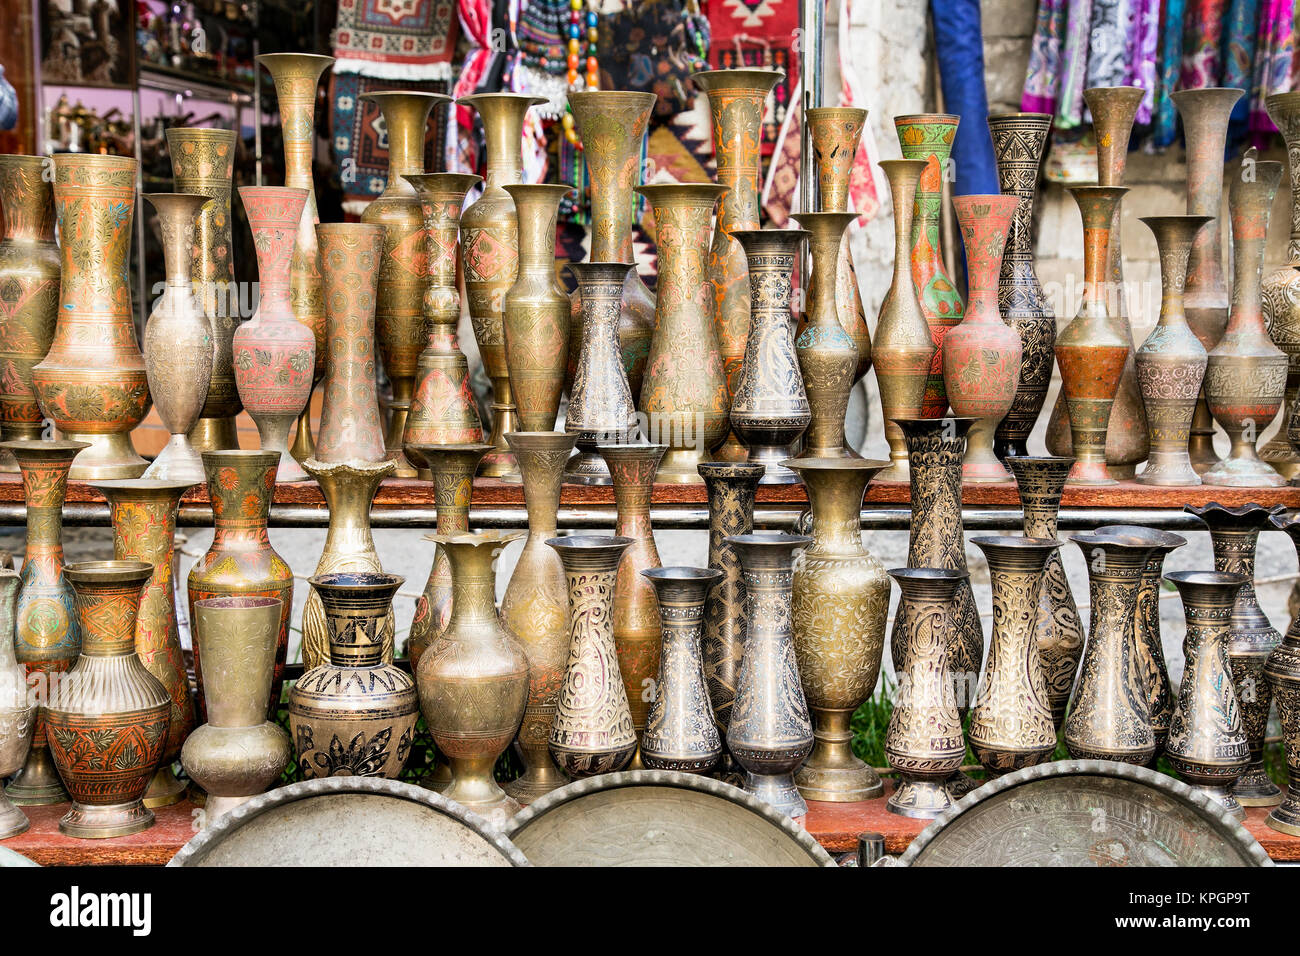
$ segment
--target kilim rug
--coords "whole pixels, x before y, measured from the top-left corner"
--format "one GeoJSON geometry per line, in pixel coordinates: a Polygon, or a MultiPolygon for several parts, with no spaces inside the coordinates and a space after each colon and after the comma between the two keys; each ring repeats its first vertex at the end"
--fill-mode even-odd
{"type": "Polygon", "coordinates": [[[766,158],[775,150],[780,129],[791,106],[798,77],[798,53],[793,49],[799,28],[799,0],[709,0],[706,10],[711,28],[710,64],[714,69],[747,68],[784,71],[787,76],[775,86],[764,116],[762,153],[766,158]]]}
{"type": "Polygon", "coordinates": [[[456,47],[457,27],[455,0],[338,0],[338,14],[333,39],[334,73],[355,73],[392,80],[451,80],[451,58],[456,47]]]}

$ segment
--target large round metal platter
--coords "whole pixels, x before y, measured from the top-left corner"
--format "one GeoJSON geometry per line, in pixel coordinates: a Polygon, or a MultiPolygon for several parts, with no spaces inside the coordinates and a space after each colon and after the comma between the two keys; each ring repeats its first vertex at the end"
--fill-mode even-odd
{"type": "Polygon", "coordinates": [[[506,826],[506,833],[535,866],[833,866],[833,860],[808,832],[745,791],[714,779],[679,772],[643,770],[602,775],[578,781],[545,795],[516,815],[506,826]]]}
{"type": "Polygon", "coordinates": [[[1043,764],[1008,774],[972,791],[938,817],[918,836],[898,861],[901,866],[1268,866],[1273,864],[1259,843],[1235,820],[1201,792],[1173,778],[1141,767],[1111,761],[1071,760],[1043,764]]]}
{"type": "Polygon", "coordinates": [[[0,867],[38,867],[39,864],[27,857],[17,852],[5,847],[0,847],[0,867]]]}
{"type": "Polygon", "coordinates": [[[218,817],[181,848],[168,866],[526,866],[530,863],[513,843],[476,814],[432,791],[398,781],[360,776],[340,776],[303,781],[265,793],[218,817]]]}

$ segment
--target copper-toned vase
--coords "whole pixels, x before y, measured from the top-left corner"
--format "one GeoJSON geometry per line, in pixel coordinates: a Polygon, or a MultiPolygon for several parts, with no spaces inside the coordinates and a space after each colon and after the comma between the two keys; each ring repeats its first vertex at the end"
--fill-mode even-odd
{"type": "Polygon", "coordinates": [[[90,443],[76,458],[69,476],[76,480],[139,477],[148,465],[132,448],[130,433],[149,411],[150,399],[144,361],[137,342],[128,267],[135,202],[136,160],[112,155],[61,153],[53,157],[55,207],[59,222],[61,274],[58,320],[54,339],[44,359],[33,368],[32,380],[43,412],[52,419],[64,438],[90,443]]]}
{"type": "Polygon", "coordinates": [[[529,695],[516,743],[525,763],[525,773],[504,788],[523,806],[568,782],[549,755],[548,743],[569,650],[569,611],[567,582],[559,555],[545,543],[557,535],[556,519],[565,463],[573,449],[575,435],[557,432],[516,432],[505,436],[521,470],[524,499],[528,514],[528,535],[501,602],[501,615],[504,626],[519,639],[529,662],[529,695]]]}
{"type": "Polygon", "coordinates": [[[593,485],[611,483],[608,468],[595,450],[597,443],[624,440],[636,435],[638,427],[634,397],[620,352],[620,322],[626,314],[627,277],[633,267],[623,262],[570,263],[568,267],[578,283],[577,297],[582,308],[578,317],[581,328],[578,353],[563,428],[574,435],[578,452],[565,467],[564,480],[571,483],[593,485]]]}
{"type": "Polygon", "coordinates": [[[202,461],[187,437],[196,424],[209,393],[215,350],[212,320],[203,312],[200,294],[192,286],[191,263],[195,247],[197,216],[209,200],[202,194],[156,193],[144,195],[157,212],[160,237],[166,264],[166,283],[162,295],[156,300],[145,330],[144,351],[149,391],[161,419],[170,434],[169,442],[144,472],[144,478],[199,483],[203,478],[202,461]]]}
{"type": "Polygon", "coordinates": [[[792,272],[808,234],[805,230],[735,229],[731,234],[743,247],[747,256],[752,318],[740,377],[732,399],[730,417],[733,431],[748,448],[749,461],[766,466],[762,483],[796,483],[798,477],[781,463],[810,424],[812,413],[795,350],[792,314],[792,272]]]}
{"type": "MultiPolygon", "coordinates": [[[[203,599],[238,596],[278,598],[282,602],[274,668],[266,712],[273,718],[278,707],[288,647],[289,620],[295,578],[289,566],[272,547],[266,530],[278,459],[278,452],[229,450],[203,453],[208,492],[212,504],[214,533],[211,547],[191,568],[187,582],[190,621],[195,620],[194,604],[203,599]]],[[[200,718],[206,719],[200,649],[196,645],[194,655],[200,718]]]]}
{"type": "Polygon", "coordinates": [[[1019,331],[1005,323],[999,311],[999,275],[1006,238],[1020,199],[1012,195],[967,196],[956,197],[953,202],[965,246],[968,277],[968,296],[963,321],[945,334],[942,359],[945,390],[955,415],[978,419],[970,431],[962,472],[963,481],[986,482],[1007,481],[1011,477],[994,453],[994,433],[999,423],[1012,407],[1019,379],[1022,349],[1019,331]]]}
{"type": "Polygon", "coordinates": [[[141,594],[154,569],[143,561],[104,561],[73,564],[64,568],[65,577],[72,586],[83,640],[81,656],[65,677],[52,690],[45,710],[48,740],[54,762],[71,796],[72,806],[59,822],[60,832],[69,836],[94,839],[125,836],[151,827],[155,814],[141,800],[166,748],[171,703],[165,687],[143,667],[135,649],[135,625],[141,594]]]}
{"type": "Polygon", "coordinates": [[[1188,324],[1183,295],[1188,257],[1196,237],[1212,219],[1205,216],[1186,215],[1142,218],[1155,236],[1161,262],[1162,295],[1159,322],[1134,355],[1138,378],[1147,414],[1150,450],[1148,463],[1137,479],[1141,484],[1177,486],[1201,484],[1188,453],[1188,442],[1206,364],[1206,349],[1188,324]]]}
{"type": "MultiPolygon", "coordinates": [[[[1289,783],[1284,802],[1271,811],[1265,821],[1268,826],[1281,832],[1300,836],[1300,614],[1296,614],[1283,640],[1271,652],[1265,665],[1264,676],[1277,703],[1282,728],[1289,783]]],[[[1273,516],[1269,519],[1274,527],[1288,534],[1300,555],[1300,511],[1273,516]]]]}
{"type": "MultiPolygon", "coordinates": [[[[0,687],[0,779],[20,772],[26,762],[38,715],[38,704],[32,698],[26,677],[26,670],[16,660],[14,643],[7,638],[14,630],[20,575],[11,569],[2,569],[0,573],[0,687]]],[[[24,813],[0,789],[0,840],[26,832],[30,824],[24,813]]]]}
{"type": "MultiPolygon", "coordinates": [[[[0,203],[3,207],[4,236],[0,243],[0,309],[6,318],[0,326],[0,435],[6,440],[24,439],[35,440],[41,437],[43,416],[32,382],[33,367],[45,358],[55,333],[60,289],[60,251],[54,240],[55,217],[51,184],[42,174],[48,161],[44,156],[0,155],[0,203]]],[[[0,452],[0,471],[15,473],[19,470],[10,452],[0,452]]]]}
{"type": "Polygon", "coordinates": [[[805,484],[812,512],[811,545],[802,552],[793,574],[792,608],[796,659],[805,697],[812,714],[815,745],[794,780],[805,799],[847,802],[882,796],[884,787],[877,773],[851,752],[851,716],[876,687],[884,646],[890,587],[884,567],[862,544],[860,514],[865,488],[887,462],[853,459],[803,457],[786,462],[805,484]]]}
{"type": "MultiPolygon", "coordinates": [[[[728,408],[739,388],[751,321],[747,258],[744,250],[733,235],[734,230],[759,229],[762,176],[762,122],[766,99],[782,74],[768,70],[730,69],[694,73],[691,80],[708,95],[712,124],[712,136],[718,184],[728,188],[722,199],[708,259],[708,278],[712,281],[718,348],[727,382],[728,408]]],[[[734,433],[729,433],[726,443],[716,452],[719,460],[745,460],[744,446],[734,433]]]]}
{"type": "Polygon", "coordinates": [[[1048,392],[1054,361],[1055,320],[1034,268],[1033,233],[1033,211],[1042,155],[1053,117],[1042,113],[1011,112],[990,114],[987,125],[992,136],[1001,193],[1018,198],[1008,233],[998,281],[998,305],[1004,320],[1019,333],[1022,349],[1017,388],[1011,408],[996,429],[994,447],[999,457],[1028,455],[1027,440],[1036,423],[1048,392]]]}
{"type": "Polygon", "coordinates": [[[505,351],[504,298],[517,276],[519,243],[518,224],[513,201],[503,186],[522,182],[522,128],[526,112],[534,105],[544,102],[543,98],[511,93],[490,93],[461,98],[457,103],[475,108],[482,119],[486,140],[486,182],[483,194],[461,214],[461,254],[469,314],[486,373],[491,380],[493,392],[491,437],[487,440],[495,449],[483,458],[481,473],[489,477],[501,477],[518,473],[504,441],[506,431],[518,431],[505,351]]]}
{"type": "Polygon", "coordinates": [[[625,550],[634,543],[629,537],[581,535],[548,539],[547,544],[558,552],[564,565],[569,594],[570,628],[568,659],[549,739],[549,751],[557,764],[569,777],[582,778],[624,770],[635,755],[638,743],[614,644],[612,620],[617,572],[625,550]]]}
{"type": "Polygon", "coordinates": [[[1070,484],[1104,485],[1116,483],[1108,469],[1109,422],[1121,414],[1115,401],[1130,349],[1126,338],[1117,330],[1108,307],[1112,287],[1107,271],[1107,253],[1115,211],[1124,187],[1075,187],[1070,188],[1083,218],[1085,258],[1084,296],[1077,316],[1058,334],[1054,348],[1062,379],[1061,391],[1068,411],[1075,463],[1066,482],[1070,484]]]}
{"type": "Polygon", "coordinates": [[[1282,792],[1269,778],[1263,764],[1264,741],[1271,704],[1271,689],[1263,674],[1265,663],[1282,638],[1259,605],[1254,586],[1257,538],[1260,531],[1270,528],[1272,516],[1282,511],[1281,506],[1266,507],[1256,504],[1228,507],[1212,502],[1202,507],[1188,507],[1184,509],[1198,516],[1210,529],[1216,571],[1244,575],[1247,581],[1237,593],[1232,612],[1232,627],[1227,650],[1233,681],[1236,687],[1251,757],[1249,765],[1233,788],[1233,795],[1243,806],[1273,806],[1282,801],[1282,792]]]}
{"type": "Polygon", "coordinates": [[[556,227],[560,200],[571,190],[568,186],[549,184],[511,184],[504,187],[514,202],[518,223],[518,264],[516,280],[505,293],[503,312],[506,363],[521,431],[550,431],[555,427],[568,359],[571,299],[557,280],[555,265],[556,227]]]}
{"type": "Polygon", "coordinates": [[[898,782],[886,805],[887,811],[907,817],[931,819],[952,805],[958,797],[953,786],[965,753],[965,742],[951,678],[950,649],[955,642],[950,632],[955,628],[955,603],[961,586],[969,587],[968,571],[930,568],[904,568],[888,571],[900,586],[899,610],[895,619],[906,622],[901,632],[897,627],[891,640],[898,683],[884,742],[885,757],[898,775],[898,782]]]}
{"type": "Polygon", "coordinates": [[[1246,816],[1231,790],[1249,762],[1249,749],[1226,651],[1230,632],[1229,616],[1237,594],[1246,581],[1243,575],[1214,572],[1183,571],[1171,573],[1165,578],[1177,587],[1184,605],[1187,627],[1183,645],[1186,663],[1164,753],[1179,775],[1240,821],[1246,816]]]}
{"type": "Polygon", "coordinates": [[[237,136],[233,130],[177,127],[165,131],[176,191],[201,194],[211,200],[197,215],[194,252],[190,259],[191,278],[203,312],[212,323],[213,359],[209,388],[200,416],[189,437],[196,452],[239,447],[234,417],[243,409],[235,386],[232,337],[241,320],[238,305],[238,290],[234,283],[231,195],[237,136]]]}
{"type": "Polygon", "coordinates": [[[902,432],[894,419],[920,417],[930,368],[937,352],[918,298],[911,267],[910,238],[918,183],[928,164],[922,159],[882,160],[880,164],[889,182],[893,199],[895,235],[892,283],[881,304],[872,357],[875,367],[885,425],[885,435],[890,447],[891,467],[879,475],[881,480],[904,481],[909,479],[909,460],[902,432]]]}
{"type": "Polygon", "coordinates": [[[940,245],[940,224],[943,201],[943,184],[960,117],[947,114],[916,114],[895,117],[894,121],[904,158],[926,161],[916,190],[910,244],[911,272],[923,315],[935,346],[920,413],[921,417],[938,418],[947,413],[948,405],[943,379],[942,344],[945,333],[961,321],[964,309],[960,294],[946,272],[940,245]]]}
{"type": "Polygon", "coordinates": [[[174,545],[177,512],[182,496],[194,486],[188,481],[141,479],[127,479],[93,485],[107,498],[114,532],[113,554],[116,561],[137,560],[149,563],[153,571],[142,592],[135,628],[135,650],[143,666],[164,686],[170,701],[168,732],[160,766],[144,796],[145,805],[152,809],[180,802],[186,787],[174,776],[171,766],[196,723],[187,670],[180,643],[175,602],[174,545]]]}
{"type": "Polygon", "coordinates": [[[323,404],[314,457],[319,462],[379,462],[386,456],[375,385],[375,344],[376,286],[385,244],[384,226],[361,223],[331,223],[316,226],[319,254],[323,272],[326,324],[326,361],[323,404]]]}
{"type": "Polygon", "coordinates": [[[974,537],[971,542],[982,550],[988,563],[992,590],[993,626],[985,671],[971,711],[969,734],[972,750],[990,776],[997,776],[1047,761],[1056,747],[1056,729],[1036,635],[1037,612],[1046,563],[1063,543],[1055,539],[1003,536],[974,537]]]}
{"type": "Polygon", "coordinates": [[[655,324],[637,408],[647,416],[647,439],[669,446],[657,480],[667,483],[693,483],[701,480],[695,467],[726,437],[731,403],[715,318],[714,284],[709,281],[709,239],[714,205],[728,188],[706,184],[648,185],[636,189],[653,207],[658,255],[655,324]]]}
{"type": "MultiPolygon", "coordinates": [[[[4,443],[5,449],[15,456],[21,471],[26,505],[26,539],[14,633],[15,655],[43,699],[48,698],[50,687],[74,664],[80,652],[81,638],[71,587],[63,576],[62,509],[65,498],[69,468],[79,452],[88,447],[85,442],[18,440],[4,443]]],[[[49,755],[43,706],[39,709],[31,747],[22,769],[5,790],[17,805],[46,805],[64,801],[69,798],[49,755]]]]}
{"type": "Polygon", "coordinates": [[[1289,362],[1285,354],[1271,342],[1264,324],[1260,288],[1263,260],[1271,206],[1282,175],[1281,163],[1255,160],[1252,150],[1231,182],[1230,192],[1234,261],[1234,276],[1231,310],[1223,337],[1209,353],[1204,388],[1211,414],[1228,435],[1232,445],[1229,456],[1202,473],[1205,483],[1247,487],[1280,487],[1287,481],[1256,455],[1257,439],[1277,414],[1284,399],[1289,362]]]}
{"type": "Polygon", "coordinates": [[[648,769],[706,774],[719,760],[723,752],[722,741],[715,724],[704,682],[703,665],[700,648],[704,603],[709,586],[721,578],[721,571],[688,567],[649,568],[641,572],[655,587],[661,619],[662,641],[659,670],[641,746],[641,758],[648,769]]]}
{"type": "Polygon", "coordinates": [[[1287,142],[1291,191],[1291,223],[1286,255],[1287,263],[1267,274],[1262,281],[1263,310],[1266,327],[1273,342],[1288,355],[1287,395],[1276,434],[1260,451],[1260,457],[1267,461],[1285,477],[1293,481],[1300,476],[1300,453],[1296,452],[1286,434],[1291,417],[1300,414],[1300,280],[1300,91],[1272,95],[1265,99],[1267,111],[1287,142]]]}
{"type": "MultiPolygon", "coordinates": [[[[294,187],[244,187],[238,189],[253,233],[259,268],[259,303],[253,317],[236,330],[233,340],[235,375],[241,402],[258,427],[262,449],[281,454],[277,478],[282,481],[302,481],[308,477],[289,451],[289,431],[307,406],[313,385],[313,365],[316,349],[314,333],[293,310],[291,266],[295,260],[295,234],[309,192],[294,187]]],[[[315,277],[313,287],[319,295],[320,277],[315,277]]],[[[319,259],[313,247],[312,261],[319,259]]]]}

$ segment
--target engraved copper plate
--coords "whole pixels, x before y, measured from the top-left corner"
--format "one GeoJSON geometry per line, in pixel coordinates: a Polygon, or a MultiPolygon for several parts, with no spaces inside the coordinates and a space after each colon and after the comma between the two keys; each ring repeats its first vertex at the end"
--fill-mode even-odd
{"type": "Polygon", "coordinates": [[[899,860],[899,865],[930,866],[1272,866],[1272,862],[1255,838],[1203,794],[1172,778],[1141,767],[1107,761],[1076,760],[1047,763],[1012,773],[975,790],[933,821],[917,838],[899,860]]]}
{"type": "Polygon", "coordinates": [[[740,789],[712,779],[679,772],[645,770],[602,775],[575,782],[537,800],[507,824],[506,833],[535,866],[832,866],[834,861],[807,831],[740,789]]]}

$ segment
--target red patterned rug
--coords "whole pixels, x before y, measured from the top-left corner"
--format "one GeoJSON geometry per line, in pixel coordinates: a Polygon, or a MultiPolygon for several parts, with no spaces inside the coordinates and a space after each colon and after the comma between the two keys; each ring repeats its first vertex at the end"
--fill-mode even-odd
{"type": "Polygon", "coordinates": [[[750,68],[785,71],[786,76],[774,89],[764,116],[762,153],[769,157],[776,146],[780,129],[792,104],[792,98],[798,78],[798,52],[794,49],[799,27],[799,0],[708,0],[707,10],[712,36],[709,59],[714,68],[750,68]]]}
{"type": "Polygon", "coordinates": [[[451,58],[456,47],[457,31],[455,0],[339,0],[333,51],[337,59],[333,73],[354,73],[393,80],[451,80],[451,58]]]}

